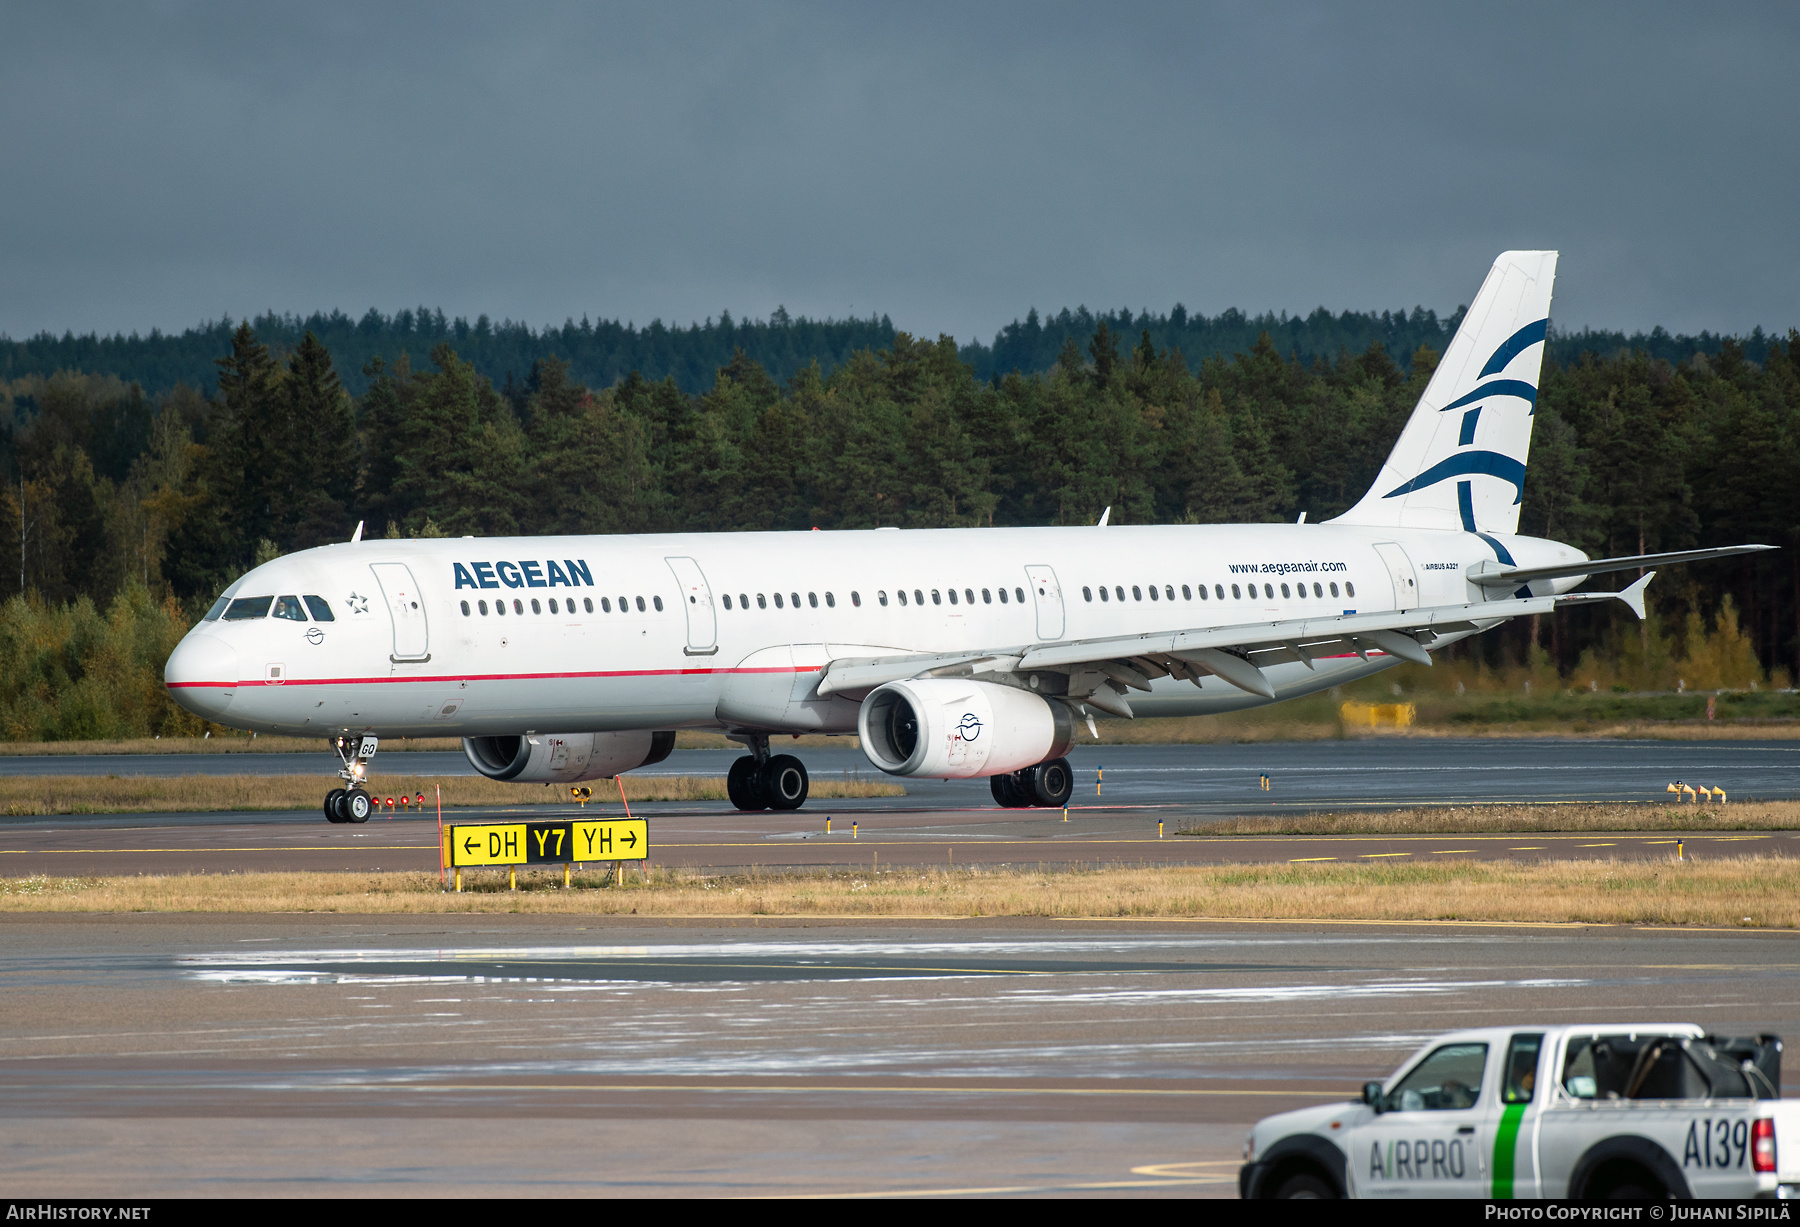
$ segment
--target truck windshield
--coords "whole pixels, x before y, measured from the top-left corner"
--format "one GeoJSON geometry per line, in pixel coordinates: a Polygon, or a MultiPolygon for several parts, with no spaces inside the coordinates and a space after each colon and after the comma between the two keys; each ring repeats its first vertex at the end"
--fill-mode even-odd
{"type": "Polygon", "coordinates": [[[1689,1048],[1697,1042],[1686,1037],[1624,1034],[1573,1038],[1569,1041],[1561,1081],[1567,1093],[1578,1099],[1687,1099],[1749,1096],[1749,1089],[1742,1074],[1713,1056],[1702,1042],[1698,1060],[1689,1048]]]}

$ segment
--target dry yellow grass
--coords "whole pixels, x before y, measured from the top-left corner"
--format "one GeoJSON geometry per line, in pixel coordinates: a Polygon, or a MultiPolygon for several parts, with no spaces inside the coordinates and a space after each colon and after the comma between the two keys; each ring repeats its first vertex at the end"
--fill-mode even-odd
{"type": "MultiPolygon", "coordinates": [[[[0,816],[31,816],[52,814],[306,809],[320,806],[333,779],[323,770],[318,776],[34,776],[0,777],[0,816]]],[[[516,785],[474,777],[433,777],[378,775],[369,790],[380,798],[423,795],[434,806],[441,785],[444,806],[509,806],[570,802],[568,787],[516,785]]],[[[723,777],[685,776],[626,777],[625,790],[630,802],[727,799],[723,777]]],[[[887,780],[820,780],[812,782],[811,796],[821,798],[903,796],[904,788],[887,780]]],[[[618,804],[617,786],[607,779],[590,782],[596,802],[618,804]]]]}
{"type": "Polygon", "coordinates": [[[1435,807],[1380,811],[1359,811],[1221,819],[1179,830],[1181,836],[1316,834],[1411,834],[1558,831],[1680,831],[1800,829],[1800,800],[1707,805],[1646,802],[1597,805],[1565,804],[1435,807]]]}
{"type": "Polygon", "coordinates": [[[557,873],[522,874],[523,890],[508,893],[502,873],[468,874],[465,894],[442,893],[435,875],[414,873],[193,875],[163,877],[0,880],[0,912],[401,913],[514,913],[667,917],[965,918],[984,917],[1408,921],[1549,924],[1641,924],[1788,929],[1800,925],[1800,859],[1734,858],[1711,861],[1444,862],[1425,865],[1316,865],[1186,866],[1056,871],[910,869],[712,877],[689,871],[653,871],[649,881],[602,887],[599,874],[584,875],[566,892],[557,873]]]}

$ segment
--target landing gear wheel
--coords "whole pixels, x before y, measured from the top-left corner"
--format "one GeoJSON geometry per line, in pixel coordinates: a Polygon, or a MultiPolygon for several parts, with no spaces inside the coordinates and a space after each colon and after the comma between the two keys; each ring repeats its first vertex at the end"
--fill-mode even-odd
{"type": "Polygon", "coordinates": [[[761,811],[769,806],[763,794],[760,770],[754,756],[746,755],[734,760],[729,770],[727,780],[728,797],[736,808],[742,811],[761,811]]]}
{"type": "Polygon", "coordinates": [[[1005,808],[1019,808],[1029,803],[1021,796],[1016,777],[1011,772],[990,777],[990,789],[996,803],[1005,808]]]}
{"type": "Polygon", "coordinates": [[[791,755],[779,755],[769,759],[762,769],[762,791],[770,808],[783,811],[799,809],[804,803],[809,793],[809,777],[801,761],[791,755]]]}
{"type": "Polygon", "coordinates": [[[345,794],[342,804],[348,822],[356,824],[366,823],[374,807],[373,799],[359,788],[350,790],[345,794]]]}
{"type": "Polygon", "coordinates": [[[323,805],[323,813],[328,822],[335,824],[341,823],[345,821],[339,808],[345,789],[335,788],[327,793],[323,805]]]}
{"type": "Polygon", "coordinates": [[[1030,803],[1046,807],[1061,807],[1067,804],[1072,794],[1072,772],[1067,758],[1058,758],[1037,765],[1023,773],[1023,780],[1030,794],[1030,803]]]}

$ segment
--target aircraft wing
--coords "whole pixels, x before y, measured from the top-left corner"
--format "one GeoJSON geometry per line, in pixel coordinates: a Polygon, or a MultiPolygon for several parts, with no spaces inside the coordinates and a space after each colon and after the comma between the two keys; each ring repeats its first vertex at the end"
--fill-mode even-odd
{"type": "Polygon", "coordinates": [[[1496,564],[1486,563],[1466,574],[1469,580],[1483,587],[1516,587],[1539,579],[1575,577],[1649,567],[1657,567],[1779,549],[1769,545],[1742,545],[1734,546],[1592,560],[1546,567],[1492,569],[1496,564]]]}
{"type": "Polygon", "coordinates": [[[1337,615],[1035,645],[1022,645],[975,652],[833,659],[817,689],[820,695],[870,690],[885,683],[919,677],[1045,670],[1069,674],[1069,697],[1112,714],[1130,717],[1127,690],[1149,691],[1152,678],[1171,676],[1199,684],[1202,677],[1214,676],[1249,693],[1271,699],[1277,697],[1262,668],[1273,663],[1300,662],[1311,668],[1313,659],[1351,652],[1366,658],[1371,650],[1430,665],[1427,646],[1439,636],[1483,628],[1510,618],[1547,613],[1561,606],[1621,600],[1640,618],[1644,617],[1644,590],[1656,573],[1650,572],[1619,593],[1580,593],[1504,599],[1394,611],[1337,615]]]}

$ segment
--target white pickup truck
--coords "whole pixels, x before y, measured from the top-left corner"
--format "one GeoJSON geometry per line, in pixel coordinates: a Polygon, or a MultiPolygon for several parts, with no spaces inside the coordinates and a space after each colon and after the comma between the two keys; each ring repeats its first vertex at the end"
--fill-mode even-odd
{"type": "Polygon", "coordinates": [[[1238,1184],[1244,1198],[1527,1198],[1624,1199],[1800,1197],[1800,1101],[1780,1100],[1780,1041],[1776,1036],[1713,1037],[1691,1024],[1488,1028],[1450,1033],[1423,1046],[1387,1081],[1366,1083],[1362,1099],[1285,1113],[1257,1122],[1248,1140],[1238,1184]]]}

